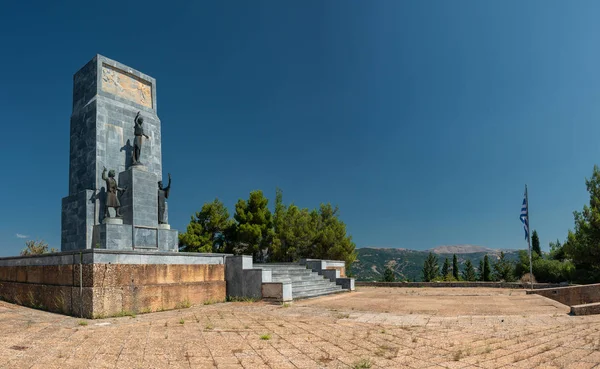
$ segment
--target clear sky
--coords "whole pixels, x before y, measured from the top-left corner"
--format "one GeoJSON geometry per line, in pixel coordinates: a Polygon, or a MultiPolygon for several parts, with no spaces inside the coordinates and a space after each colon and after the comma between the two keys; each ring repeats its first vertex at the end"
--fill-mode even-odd
{"type": "Polygon", "coordinates": [[[158,113],[163,125],[163,171],[172,173],[173,183],[169,206],[171,227],[184,231],[192,213],[217,196],[232,210],[236,201],[261,188],[273,202],[276,186],[284,190],[284,201],[311,208],[322,202],[336,203],[358,247],[373,246],[424,249],[441,245],[472,244],[496,248],[526,248],[519,216],[525,182],[529,187],[532,228],[538,229],[544,250],[552,239],[563,239],[573,224],[572,210],[580,210],[587,199],[584,181],[600,158],[600,2],[517,1],[217,1],[69,2],[65,1],[5,2],[0,11],[1,56],[0,61],[0,167],[3,173],[0,224],[0,256],[16,255],[28,239],[42,239],[59,249],[61,198],[68,194],[69,122],[71,112],[73,75],[98,52],[156,78],[158,113]]]}

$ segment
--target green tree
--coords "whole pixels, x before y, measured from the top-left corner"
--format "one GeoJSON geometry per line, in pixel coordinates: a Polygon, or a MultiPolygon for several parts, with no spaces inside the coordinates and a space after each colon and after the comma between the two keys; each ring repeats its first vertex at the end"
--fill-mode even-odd
{"type": "Polygon", "coordinates": [[[48,249],[48,245],[45,241],[41,240],[36,241],[32,240],[25,241],[26,246],[27,247],[20,252],[20,256],[38,255],[58,252],[58,249],[52,248],[48,249]]]}
{"type": "Polygon", "coordinates": [[[459,276],[460,276],[459,271],[460,273],[459,269],[458,262],[456,254],[453,254],[453,259],[452,272],[454,279],[458,281],[460,279],[459,276]]]}
{"type": "Polygon", "coordinates": [[[423,280],[426,282],[430,282],[439,277],[439,272],[438,259],[431,251],[424,263],[423,270],[423,280]]]}
{"type": "Polygon", "coordinates": [[[303,210],[292,204],[287,208],[283,203],[281,190],[277,189],[274,218],[274,230],[273,251],[271,261],[281,261],[286,262],[297,261],[301,255],[308,255],[305,257],[314,257],[309,254],[316,235],[316,216],[311,214],[305,207],[303,210]]]}
{"type": "Polygon", "coordinates": [[[477,279],[474,267],[470,259],[467,259],[465,263],[465,268],[463,272],[463,279],[466,281],[474,281],[477,279]]]}
{"type": "Polygon", "coordinates": [[[480,259],[479,263],[478,272],[478,276],[477,280],[480,281],[485,281],[484,274],[484,260],[482,259],[480,259]]]}
{"type": "Polygon", "coordinates": [[[213,202],[205,203],[200,212],[196,212],[191,218],[191,220],[187,227],[186,232],[179,234],[179,242],[184,252],[225,252],[227,247],[226,242],[226,236],[234,223],[229,217],[229,213],[227,209],[220,200],[216,199],[213,202]]]}
{"type": "Polygon", "coordinates": [[[350,265],[356,260],[357,254],[355,249],[356,247],[351,236],[347,235],[346,226],[338,217],[339,210],[337,206],[333,208],[330,203],[321,205],[318,211],[314,210],[309,214],[315,223],[315,236],[312,245],[301,253],[300,257],[310,257],[319,259],[344,260],[346,265],[346,270],[350,270],[350,265]]]}
{"type": "MultiPolygon", "coordinates": [[[[533,274],[537,282],[548,283],[558,283],[572,280],[575,272],[575,268],[572,262],[568,260],[557,260],[552,258],[552,251],[546,260],[535,253],[532,253],[532,266],[533,274]]],[[[521,278],[524,274],[529,273],[529,257],[528,252],[524,250],[519,250],[519,258],[515,268],[515,275],[521,278]]]]}
{"type": "Polygon", "coordinates": [[[540,256],[542,256],[542,252],[541,251],[539,238],[536,230],[533,230],[531,238],[532,251],[536,253],[540,256]]]}
{"type": "Polygon", "coordinates": [[[589,194],[589,205],[585,205],[582,212],[574,211],[574,219],[575,227],[574,231],[569,230],[567,240],[564,246],[564,250],[566,254],[572,261],[576,269],[576,273],[575,278],[580,282],[596,282],[600,280],[600,169],[595,165],[593,169],[592,177],[586,180],[586,187],[589,194]]]}
{"type": "Polygon", "coordinates": [[[384,273],[382,280],[382,282],[395,282],[395,275],[392,269],[388,267],[387,267],[384,273]]]}
{"type": "Polygon", "coordinates": [[[564,261],[566,258],[566,256],[563,245],[562,246],[560,242],[557,238],[556,242],[551,242],[549,243],[549,247],[550,251],[549,258],[553,260],[564,261]]]}
{"type": "Polygon", "coordinates": [[[241,254],[249,254],[253,255],[253,260],[257,262],[263,262],[268,258],[274,234],[272,214],[268,208],[268,199],[264,197],[263,192],[259,190],[251,192],[248,200],[239,199],[236,204],[234,218],[237,223],[235,226],[234,236],[236,245],[235,252],[241,254]]]}
{"type": "Polygon", "coordinates": [[[491,270],[491,268],[489,258],[487,254],[484,256],[483,269],[483,280],[486,281],[492,281],[491,270]]]}
{"type": "Polygon", "coordinates": [[[502,253],[501,251],[499,259],[493,266],[495,279],[501,281],[511,282],[514,281],[514,267],[513,263],[507,260],[503,251],[502,253]]]}
{"type": "Polygon", "coordinates": [[[450,265],[449,259],[446,257],[443,265],[441,271],[441,276],[443,279],[447,279],[451,274],[450,265]]]}

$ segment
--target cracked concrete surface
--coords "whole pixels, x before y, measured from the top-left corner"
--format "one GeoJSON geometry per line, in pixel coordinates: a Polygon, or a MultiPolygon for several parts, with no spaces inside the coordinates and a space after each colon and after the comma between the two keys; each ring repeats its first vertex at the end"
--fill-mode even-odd
{"type": "Polygon", "coordinates": [[[264,303],[234,302],[195,306],[190,308],[128,317],[88,320],[59,315],[0,302],[0,368],[318,368],[353,368],[361,364],[370,364],[372,368],[589,368],[600,366],[600,316],[568,316],[569,308],[538,295],[525,295],[524,291],[477,288],[365,288],[354,292],[295,302],[289,307],[264,303]]]}

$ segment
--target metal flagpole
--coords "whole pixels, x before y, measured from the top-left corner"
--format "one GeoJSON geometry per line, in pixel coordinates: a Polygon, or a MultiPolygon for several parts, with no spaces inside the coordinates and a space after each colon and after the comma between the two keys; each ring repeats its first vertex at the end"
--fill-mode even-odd
{"type": "Polygon", "coordinates": [[[532,263],[532,253],[530,237],[531,232],[529,213],[528,196],[527,185],[525,185],[525,189],[526,209],[527,213],[526,218],[527,231],[528,241],[529,252],[530,274],[530,287],[532,291],[533,289],[533,284],[532,263]]]}

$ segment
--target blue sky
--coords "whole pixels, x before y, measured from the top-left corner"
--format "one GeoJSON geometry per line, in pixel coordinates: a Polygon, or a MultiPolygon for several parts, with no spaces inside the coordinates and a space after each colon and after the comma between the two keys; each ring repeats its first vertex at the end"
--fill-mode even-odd
{"type": "Polygon", "coordinates": [[[526,248],[519,216],[525,182],[529,187],[532,227],[539,231],[543,249],[555,238],[563,240],[573,224],[572,212],[588,202],[584,181],[600,158],[600,50],[598,46],[600,4],[595,2],[519,1],[432,1],[170,2],[39,2],[35,5],[10,2],[0,12],[2,47],[0,92],[3,210],[0,216],[0,256],[16,255],[28,239],[42,239],[60,249],[60,203],[68,193],[69,123],[73,74],[98,52],[156,78],[158,114],[162,121],[164,171],[172,173],[173,183],[169,206],[171,227],[184,231],[191,214],[218,196],[230,209],[252,190],[262,189],[273,201],[276,187],[284,189],[284,201],[311,208],[322,202],[336,203],[358,247],[373,246],[424,249],[441,245],[473,244],[496,248],[526,248]]]}

